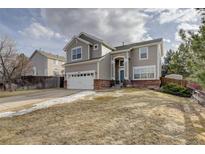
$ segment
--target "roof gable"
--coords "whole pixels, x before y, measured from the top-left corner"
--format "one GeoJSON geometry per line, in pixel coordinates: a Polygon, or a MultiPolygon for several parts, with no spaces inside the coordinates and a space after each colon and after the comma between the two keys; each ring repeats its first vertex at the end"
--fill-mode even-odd
{"type": "Polygon", "coordinates": [[[86,37],[91,39],[92,40],[93,40],[102,44],[106,47],[112,50],[114,50],[116,49],[112,47],[112,46],[105,42],[101,39],[97,37],[87,33],[83,32],[81,32],[78,36],[78,37],[85,39],[87,38],[81,36],[86,36],[86,37]]]}
{"type": "Polygon", "coordinates": [[[74,36],[66,45],[63,49],[65,51],[67,51],[67,48],[71,45],[73,41],[77,40],[84,43],[88,45],[92,45],[92,43],[88,42],[88,41],[83,39],[76,36],[74,36]]]}
{"type": "Polygon", "coordinates": [[[31,60],[33,56],[34,58],[34,55],[38,53],[39,54],[49,59],[53,59],[61,61],[65,62],[63,61],[65,61],[65,57],[57,55],[52,54],[44,51],[35,50],[33,54],[32,54],[30,58],[31,60]]]}

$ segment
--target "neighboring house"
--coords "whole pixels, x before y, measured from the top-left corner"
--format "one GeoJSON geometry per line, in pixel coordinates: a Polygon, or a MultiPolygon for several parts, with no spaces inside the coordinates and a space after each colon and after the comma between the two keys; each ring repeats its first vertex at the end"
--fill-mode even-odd
{"type": "Polygon", "coordinates": [[[32,73],[29,73],[29,75],[38,76],[63,76],[64,74],[64,68],[63,64],[65,63],[65,58],[61,56],[51,54],[43,51],[35,50],[33,54],[32,54],[30,58],[32,65],[32,73]]]}
{"type": "Polygon", "coordinates": [[[69,89],[101,89],[109,87],[114,84],[118,84],[123,83],[126,87],[127,85],[136,87],[149,86],[160,86],[161,68],[161,58],[163,55],[163,41],[161,38],[142,42],[113,47],[104,42],[104,41],[89,34],[81,32],[78,36],[74,36],[66,45],[64,48],[66,54],[65,75],[66,73],[65,82],[65,86],[69,89]]]}

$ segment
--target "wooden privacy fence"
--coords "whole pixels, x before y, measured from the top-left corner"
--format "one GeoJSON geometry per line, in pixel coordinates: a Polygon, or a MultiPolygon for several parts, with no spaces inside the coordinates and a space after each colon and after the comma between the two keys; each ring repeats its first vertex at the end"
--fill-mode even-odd
{"type": "Polygon", "coordinates": [[[179,85],[183,87],[186,87],[188,83],[188,81],[186,80],[182,80],[169,78],[161,77],[160,80],[161,80],[161,84],[163,85],[173,83],[179,85]]]}
{"type": "Polygon", "coordinates": [[[20,83],[19,81],[17,84],[19,89],[20,88],[22,87],[25,88],[33,89],[37,88],[41,89],[48,88],[58,88],[63,87],[64,78],[63,77],[47,76],[25,76],[21,77],[20,83]]]}
{"type": "Polygon", "coordinates": [[[192,98],[198,102],[200,104],[204,106],[205,106],[205,93],[203,90],[202,92],[202,87],[198,84],[193,82],[189,82],[186,80],[173,79],[169,78],[161,77],[161,85],[163,85],[173,83],[181,86],[184,87],[191,89],[192,89],[193,93],[192,94],[192,98]]]}

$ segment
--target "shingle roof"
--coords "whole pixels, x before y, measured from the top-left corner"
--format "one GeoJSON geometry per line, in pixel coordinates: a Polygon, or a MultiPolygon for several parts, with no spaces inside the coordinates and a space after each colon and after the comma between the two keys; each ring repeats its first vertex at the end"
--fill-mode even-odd
{"type": "Polygon", "coordinates": [[[135,46],[139,46],[153,43],[161,42],[163,39],[161,38],[157,38],[159,39],[155,39],[141,42],[134,43],[120,46],[115,47],[117,52],[119,50],[124,50],[129,49],[135,46]]]}
{"type": "Polygon", "coordinates": [[[67,64],[71,64],[84,62],[97,60],[102,58],[103,57],[105,56],[100,56],[102,57],[98,57],[94,58],[81,61],[76,61],[68,63],[65,63],[65,66],[67,64]]]}
{"type": "MultiPolygon", "coordinates": [[[[35,50],[34,54],[35,52],[37,52],[46,57],[52,59],[63,61],[65,61],[65,57],[57,55],[54,55],[54,54],[43,51],[35,50]]],[[[33,55],[31,57],[34,55],[33,53],[33,55]]]]}
{"type": "Polygon", "coordinates": [[[83,32],[82,31],[79,35],[80,38],[80,35],[84,35],[97,41],[101,43],[107,47],[113,50],[115,50],[115,48],[114,48],[109,44],[103,40],[93,35],[83,32]]]}

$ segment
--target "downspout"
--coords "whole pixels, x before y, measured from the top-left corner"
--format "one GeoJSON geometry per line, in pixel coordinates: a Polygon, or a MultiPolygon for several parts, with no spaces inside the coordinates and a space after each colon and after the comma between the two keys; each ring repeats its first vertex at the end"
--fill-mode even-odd
{"type": "Polygon", "coordinates": [[[99,75],[100,71],[99,66],[100,61],[98,61],[97,64],[97,79],[99,79],[99,75]]]}

